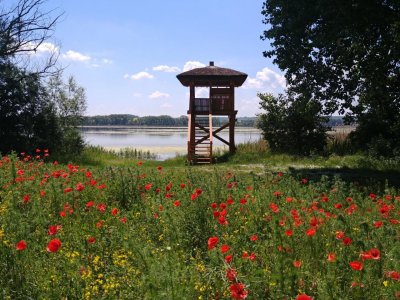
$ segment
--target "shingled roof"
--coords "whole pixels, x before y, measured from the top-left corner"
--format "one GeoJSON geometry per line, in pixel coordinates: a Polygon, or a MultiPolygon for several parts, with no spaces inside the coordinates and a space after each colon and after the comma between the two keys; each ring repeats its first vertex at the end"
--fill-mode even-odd
{"type": "Polygon", "coordinates": [[[181,82],[181,84],[187,87],[191,85],[191,82],[195,86],[229,86],[232,84],[236,87],[242,86],[248,75],[244,73],[232,69],[226,68],[216,67],[212,61],[209,66],[190,70],[177,75],[177,79],[181,82]]]}

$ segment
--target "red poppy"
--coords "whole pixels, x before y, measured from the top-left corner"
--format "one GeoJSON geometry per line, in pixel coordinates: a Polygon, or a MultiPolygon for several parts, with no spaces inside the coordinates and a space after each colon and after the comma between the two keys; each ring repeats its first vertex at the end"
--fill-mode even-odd
{"type": "Polygon", "coordinates": [[[306,235],[310,237],[313,237],[311,236],[315,235],[316,231],[316,228],[314,227],[312,228],[311,228],[307,230],[306,231],[306,235]]]}
{"type": "Polygon", "coordinates": [[[328,253],[327,258],[328,262],[335,262],[336,260],[336,255],[333,253],[328,253]]]}
{"type": "Polygon", "coordinates": [[[150,190],[153,184],[151,183],[149,183],[145,185],[145,190],[148,191],[150,190]]]}
{"type": "Polygon", "coordinates": [[[28,194],[26,195],[24,195],[23,198],[23,202],[26,203],[30,200],[30,195],[28,194]]]}
{"type": "Polygon", "coordinates": [[[58,251],[61,246],[61,241],[58,239],[54,239],[50,241],[47,246],[47,251],[50,252],[54,253],[58,251]]]}
{"type": "Polygon", "coordinates": [[[90,201],[86,203],[86,207],[89,208],[94,206],[94,201],[90,201]]]}
{"type": "Polygon", "coordinates": [[[293,235],[293,230],[289,230],[291,229],[285,231],[285,235],[289,237],[293,235]]]}
{"type": "Polygon", "coordinates": [[[79,184],[78,182],[75,188],[77,191],[83,191],[85,187],[82,183],[79,182],[79,184]]]}
{"type": "Polygon", "coordinates": [[[181,201],[177,200],[175,201],[174,202],[174,206],[176,207],[180,206],[180,202],[181,201]]]}
{"type": "Polygon", "coordinates": [[[273,194],[274,196],[279,197],[281,196],[281,192],[279,191],[275,191],[273,194]]]}
{"type": "Polygon", "coordinates": [[[301,294],[297,296],[296,299],[297,300],[310,300],[314,299],[312,297],[305,294],[301,294]]]}
{"type": "Polygon", "coordinates": [[[303,263],[299,260],[295,260],[294,262],[293,260],[293,266],[297,268],[300,268],[302,264],[303,263]]]}
{"type": "Polygon", "coordinates": [[[94,244],[96,241],[96,239],[92,236],[88,238],[87,241],[89,244],[94,244]]]}
{"type": "Polygon", "coordinates": [[[119,220],[123,223],[126,223],[127,222],[127,218],[125,217],[123,217],[119,220]]]}
{"type": "Polygon", "coordinates": [[[235,269],[229,268],[226,272],[226,277],[229,281],[233,281],[232,282],[236,280],[237,273],[235,269]]]}
{"type": "Polygon", "coordinates": [[[227,255],[226,257],[225,255],[225,260],[227,264],[230,264],[232,260],[233,256],[231,255],[227,255]]]}
{"type": "Polygon", "coordinates": [[[336,238],[338,239],[342,239],[344,236],[344,232],[342,231],[336,231],[336,238]]]}
{"type": "Polygon", "coordinates": [[[250,238],[251,241],[255,241],[258,240],[258,236],[256,235],[252,235],[250,238]]]}
{"type": "Polygon", "coordinates": [[[350,267],[354,270],[361,271],[363,268],[363,264],[361,262],[357,261],[352,261],[350,262],[349,263],[350,267]]]}
{"type": "Polygon", "coordinates": [[[183,188],[181,189],[185,188],[186,185],[183,183],[181,183],[180,186],[180,188],[183,188]]]}
{"type": "Polygon", "coordinates": [[[375,223],[373,224],[375,228],[380,228],[383,224],[383,222],[381,221],[375,221],[377,222],[373,222],[375,223]]]}
{"type": "Polygon", "coordinates": [[[277,204],[273,203],[270,203],[269,206],[271,210],[275,213],[278,213],[279,212],[279,208],[277,204]]]}
{"type": "Polygon", "coordinates": [[[228,245],[224,244],[222,245],[221,245],[220,249],[221,253],[225,253],[229,251],[230,247],[228,245]]]}
{"type": "Polygon", "coordinates": [[[217,244],[219,239],[217,238],[219,237],[210,237],[208,240],[208,250],[210,250],[214,248],[217,244]]]}
{"type": "Polygon", "coordinates": [[[247,297],[248,292],[244,289],[244,285],[241,283],[235,283],[230,286],[231,296],[232,298],[237,300],[244,299],[247,297]]]}
{"type": "Polygon", "coordinates": [[[64,189],[64,193],[68,193],[72,191],[73,191],[73,189],[69,187],[70,188],[66,188],[64,189]]]}
{"type": "Polygon", "coordinates": [[[58,214],[62,217],[65,217],[66,216],[66,212],[64,211],[62,211],[58,214]]]}
{"type": "Polygon", "coordinates": [[[351,238],[347,237],[343,238],[343,244],[346,245],[350,245],[352,242],[351,238]]]}
{"type": "Polygon", "coordinates": [[[16,245],[16,250],[21,251],[26,249],[27,247],[27,242],[26,244],[25,240],[23,240],[19,241],[16,245]]]}
{"type": "Polygon", "coordinates": [[[97,205],[97,209],[101,212],[104,213],[106,209],[106,205],[103,203],[101,203],[97,205]]]}
{"type": "Polygon", "coordinates": [[[112,215],[116,216],[119,212],[120,211],[116,208],[113,208],[111,212],[112,215]]]}
{"type": "Polygon", "coordinates": [[[61,226],[50,225],[48,229],[48,235],[55,235],[61,227],[61,226]]]}
{"type": "Polygon", "coordinates": [[[389,272],[385,272],[385,276],[386,276],[394,280],[399,281],[400,281],[400,273],[396,271],[387,271],[389,272]]]}

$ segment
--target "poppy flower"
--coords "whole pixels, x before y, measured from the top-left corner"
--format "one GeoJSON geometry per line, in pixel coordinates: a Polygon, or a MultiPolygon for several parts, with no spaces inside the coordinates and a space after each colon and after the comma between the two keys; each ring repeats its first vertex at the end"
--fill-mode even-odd
{"type": "Polygon", "coordinates": [[[291,229],[285,231],[285,235],[289,237],[293,235],[293,230],[289,230],[291,229]]]}
{"type": "Polygon", "coordinates": [[[23,198],[23,202],[26,203],[30,200],[30,195],[28,194],[26,195],[24,195],[23,198]]]}
{"type": "Polygon", "coordinates": [[[305,294],[301,294],[297,296],[296,299],[297,300],[310,300],[314,299],[312,297],[305,294]]]}
{"type": "Polygon", "coordinates": [[[119,220],[123,223],[126,223],[127,222],[127,218],[125,217],[123,217],[119,220]]]}
{"type": "Polygon", "coordinates": [[[220,249],[221,253],[225,253],[229,251],[230,247],[228,245],[224,244],[222,245],[221,245],[220,249]]]}
{"type": "Polygon", "coordinates": [[[297,268],[300,268],[302,264],[303,263],[299,260],[295,260],[294,262],[293,260],[293,266],[297,268]]]}
{"type": "Polygon", "coordinates": [[[258,240],[258,236],[257,235],[253,235],[250,237],[250,241],[254,241],[258,240]]]}
{"type": "Polygon", "coordinates": [[[72,191],[73,191],[73,189],[69,187],[70,188],[66,188],[64,189],[64,193],[68,193],[72,191]]]}
{"type": "Polygon", "coordinates": [[[248,292],[244,289],[244,285],[241,283],[235,283],[230,286],[231,296],[232,298],[237,300],[244,299],[247,297],[248,292]]]}
{"type": "Polygon", "coordinates": [[[311,236],[315,235],[316,231],[316,228],[314,227],[312,228],[311,228],[307,230],[306,231],[306,235],[310,237],[313,237],[311,236]]]}
{"type": "Polygon", "coordinates": [[[48,229],[48,235],[55,235],[58,231],[60,228],[60,226],[50,225],[48,229]]]}
{"type": "Polygon", "coordinates": [[[85,186],[81,183],[80,182],[78,183],[77,184],[75,188],[78,192],[79,190],[79,192],[84,190],[85,186]]]}
{"type": "Polygon", "coordinates": [[[96,241],[96,239],[92,236],[88,238],[87,241],[89,244],[94,244],[96,241]]]}
{"type": "Polygon", "coordinates": [[[24,241],[26,240],[23,240],[19,241],[16,245],[16,250],[21,251],[25,250],[27,247],[27,243],[24,241]]]}
{"type": "Polygon", "coordinates": [[[116,216],[118,214],[119,210],[117,208],[113,208],[111,212],[112,215],[116,216]]]}
{"type": "Polygon", "coordinates": [[[327,258],[328,262],[335,262],[336,260],[336,255],[333,253],[328,253],[327,258]]]}
{"type": "Polygon", "coordinates": [[[48,252],[50,252],[54,253],[58,251],[61,246],[61,241],[58,239],[54,239],[52,240],[48,243],[47,248],[46,248],[48,252]]]}
{"type": "Polygon", "coordinates": [[[228,264],[230,264],[232,260],[233,256],[232,255],[229,255],[225,256],[225,262],[228,264]]]}
{"type": "Polygon", "coordinates": [[[226,277],[229,281],[233,281],[232,282],[236,280],[237,273],[235,269],[229,268],[226,272],[226,277]]]}
{"type": "Polygon", "coordinates": [[[176,207],[180,206],[180,202],[181,201],[177,200],[175,201],[174,202],[174,206],[176,207]]]}
{"type": "Polygon", "coordinates": [[[380,228],[383,224],[383,222],[381,221],[377,221],[373,223],[374,227],[376,228],[380,228]]]}
{"type": "Polygon", "coordinates": [[[351,238],[347,237],[343,238],[343,244],[346,245],[350,245],[352,242],[351,238]]]}
{"type": "Polygon", "coordinates": [[[219,239],[217,238],[219,237],[210,237],[208,240],[208,250],[212,250],[217,244],[219,239]]]}
{"type": "Polygon", "coordinates": [[[354,270],[361,271],[363,268],[363,264],[361,262],[357,261],[352,261],[350,262],[349,263],[350,267],[354,270]]]}
{"type": "Polygon", "coordinates": [[[94,201],[90,201],[86,203],[86,207],[89,208],[94,206],[94,201]]]}

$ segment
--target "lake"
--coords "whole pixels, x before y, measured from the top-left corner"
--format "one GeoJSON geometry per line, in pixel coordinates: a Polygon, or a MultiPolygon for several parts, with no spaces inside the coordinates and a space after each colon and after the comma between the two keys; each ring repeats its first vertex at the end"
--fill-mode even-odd
{"type": "MultiPolygon", "coordinates": [[[[163,160],[187,153],[187,127],[144,127],[122,126],[82,126],[81,131],[84,139],[87,144],[95,146],[101,146],[108,149],[134,148],[138,150],[147,151],[156,154],[158,159],[163,160]]],[[[261,131],[254,128],[237,127],[235,130],[235,144],[257,141],[261,136],[261,131]]],[[[226,145],[214,138],[213,144],[215,148],[229,149],[226,145]]],[[[226,140],[230,139],[228,130],[224,130],[218,135],[226,140]]]]}

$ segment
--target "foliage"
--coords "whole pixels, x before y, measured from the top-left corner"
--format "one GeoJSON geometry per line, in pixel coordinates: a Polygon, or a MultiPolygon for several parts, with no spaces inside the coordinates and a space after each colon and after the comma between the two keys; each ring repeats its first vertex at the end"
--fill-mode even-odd
{"type": "Polygon", "coordinates": [[[55,107],[59,125],[63,133],[62,140],[62,148],[57,149],[61,156],[67,155],[74,156],[78,154],[83,150],[84,142],[82,137],[77,127],[81,124],[86,107],[86,97],[84,88],[77,84],[73,76],[69,77],[66,83],[63,82],[61,73],[60,72],[50,77],[47,84],[47,92],[49,100],[55,107]]]}
{"type": "Polygon", "coordinates": [[[301,97],[294,99],[289,96],[280,95],[276,97],[271,94],[259,94],[260,102],[260,107],[266,112],[259,115],[258,126],[263,132],[263,136],[267,141],[272,152],[279,152],[303,155],[322,153],[326,144],[326,134],[327,128],[323,124],[328,120],[319,114],[321,106],[318,102],[301,97]]]}
{"type": "Polygon", "coordinates": [[[178,170],[161,166],[146,167],[147,162],[140,162],[127,168],[86,168],[71,164],[67,166],[47,163],[35,158],[10,156],[0,159],[0,291],[2,298],[69,299],[294,299],[304,294],[317,299],[394,299],[400,290],[400,262],[399,224],[400,200],[399,191],[389,186],[379,195],[368,187],[346,183],[337,178],[331,181],[324,177],[315,181],[281,172],[241,173],[232,170],[189,168],[178,170]]]}
{"type": "MultiPolygon", "coordinates": [[[[82,125],[87,126],[172,126],[177,126],[186,127],[188,124],[188,120],[187,116],[182,116],[175,118],[167,115],[153,116],[146,116],[140,117],[135,115],[123,114],[111,114],[113,115],[97,116],[85,116],[83,119],[82,125]]],[[[236,126],[245,127],[254,127],[255,119],[254,117],[239,117],[237,120],[236,126]]],[[[226,117],[213,117],[213,126],[220,126],[224,124],[228,121],[226,117]]]]}
{"type": "Polygon", "coordinates": [[[37,74],[28,73],[9,63],[0,64],[0,121],[1,125],[0,130],[0,153],[7,153],[12,150],[19,151],[24,151],[47,147],[52,151],[58,147],[62,139],[62,133],[59,127],[53,103],[49,102],[46,96],[46,90],[37,74]]]}
{"type": "Polygon", "coordinates": [[[268,0],[264,2],[262,13],[265,17],[264,23],[270,25],[261,38],[271,40],[272,49],[264,52],[265,57],[274,57],[274,61],[284,72],[291,92],[313,95],[311,99],[322,102],[324,114],[331,114],[336,111],[346,115],[347,122],[355,122],[359,125],[353,136],[356,145],[363,151],[366,146],[371,148],[374,154],[396,155],[400,148],[399,122],[400,118],[400,11],[398,1],[305,1],[268,0]]]}

